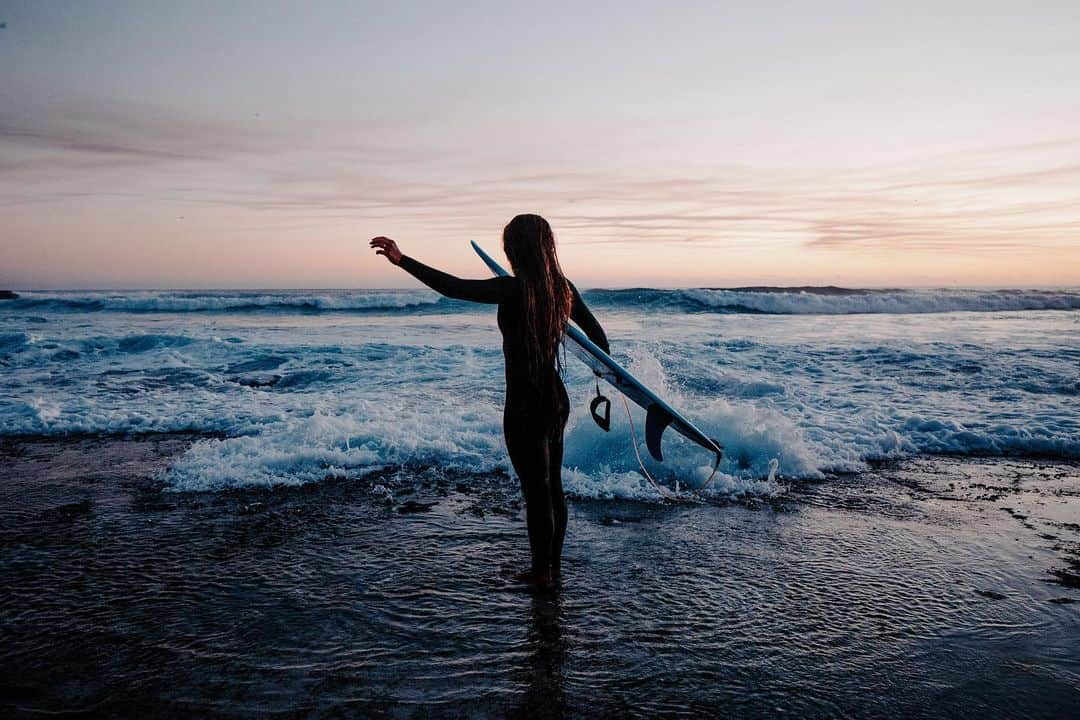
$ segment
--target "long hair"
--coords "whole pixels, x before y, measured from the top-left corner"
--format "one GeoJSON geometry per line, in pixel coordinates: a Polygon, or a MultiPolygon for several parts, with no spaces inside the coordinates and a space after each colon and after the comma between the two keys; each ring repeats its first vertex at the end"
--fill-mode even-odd
{"type": "Polygon", "coordinates": [[[503,230],[503,248],[516,276],[521,281],[524,335],[532,351],[528,353],[530,376],[539,389],[547,375],[544,370],[552,367],[561,372],[562,366],[557,351],[571,312],[572,292],[558,262],[553,232],[548,222],[538,214],[521,214],[513,218],[503,230]]]}

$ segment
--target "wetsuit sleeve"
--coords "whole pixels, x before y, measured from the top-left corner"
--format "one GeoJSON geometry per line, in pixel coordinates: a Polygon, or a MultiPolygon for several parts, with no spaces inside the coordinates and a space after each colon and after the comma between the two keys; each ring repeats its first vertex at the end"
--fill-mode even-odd
{"type": "Polygon", "coordinates": [[[572,293],[571,319],[577,324],[590,340],[605,352],[611,354],[607,338],[602,328],[581,297],[573,283],[569,283],[572,293]]]}
{"type": "Polygon", "coordinates": [[[400,267],[437,292],[450,298],[485,303],[498,303],[504,300],[512,289],[513,279],[508,277],[497,277],[486,279],[462,279],[430,267],[406,255],[401,256],[400,267]]]}

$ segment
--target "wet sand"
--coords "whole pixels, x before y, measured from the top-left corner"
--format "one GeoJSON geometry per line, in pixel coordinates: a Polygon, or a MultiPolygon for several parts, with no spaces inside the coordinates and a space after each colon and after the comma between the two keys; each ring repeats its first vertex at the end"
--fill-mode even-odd
{"type": "Polygon", "coordinates": [[[527,562],[527,548],[516,482],[508,475],[447,475],[428,468],[392,468],[359,480],[332,479],[299,488],[195,493],[169,493],[153,476],[196,438],[182,434],[138,437],[0,441],[0,710],[6,718],[65,713],[89,716],[228,717],[649,717],[663,715],[834,717],[1068,717],[1080,706],[1080,466],[1023,459],[921,458],[823,482],[794,484],[780,500],[681,506],[594,500],[572,502],[562,590],[538,597],[509,579],[527,562]]]}

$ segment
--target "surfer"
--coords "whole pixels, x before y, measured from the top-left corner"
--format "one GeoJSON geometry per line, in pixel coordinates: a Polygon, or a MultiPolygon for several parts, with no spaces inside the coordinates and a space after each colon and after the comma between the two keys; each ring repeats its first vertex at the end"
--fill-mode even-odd
{"type": "Polygon", "coordinates": [[[568,320],[572,319],[599,348],[609,351],[606,335],[572,283],[563,276],[557,257],[554,237],[549,223],[538,215],[526,214],[515,216],[503,230],[503,248],[515,274],[487,279],[461,279],[430,267],[402,253],[393,240],[382,236],[371,239],[370,246],[432,289],[451,298],[498,305],[497,322],[503,338],[506,386],[503,428],[509,457],[520,481],[525,503],[532,567],[523,577],[542,589],[551,586],[560,573],[561,555],[567,523],[567,510],[561,482],[563,435],[569,412],[569,400],[561,378],[562,362],[557,351],[568,320]]]}

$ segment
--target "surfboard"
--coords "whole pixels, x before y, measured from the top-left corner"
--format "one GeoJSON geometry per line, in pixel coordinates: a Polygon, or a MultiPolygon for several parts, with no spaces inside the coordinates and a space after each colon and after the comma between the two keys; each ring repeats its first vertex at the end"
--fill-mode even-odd
{"type": "MultiPolygon", "coordinates": [[[[565,346],[600,377],[613,386],[634,403],[646,410],[646,446],[650,454],[658,461],[663,461],[661,446],[662,435],[669,426],[688,439],[714,454],[718,463],[722,456],[722,446],[704,433],[654,392],[648,388],[613,358],[596,345],[577,327],[568,323],[566,330],[565,346]]],[[[508,272],[473,240],[472,247],[493,273],[499,276],[510,276],[508,272]]]]}

